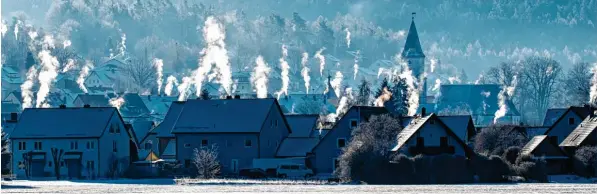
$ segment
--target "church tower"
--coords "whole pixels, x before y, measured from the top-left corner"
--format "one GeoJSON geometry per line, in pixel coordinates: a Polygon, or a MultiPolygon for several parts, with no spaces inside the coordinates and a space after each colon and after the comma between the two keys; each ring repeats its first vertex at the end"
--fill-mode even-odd
{"type": "Polygon", "coordinates": [[[414,76],[416,77],[419,82],[420,91],[419,98],[419,104],[426,104],[427,89],[426,78],[424,78],[425,60],[425,56],[422,49],[419,38],[416,28],[414,20],[416,14],[414,11],[412,14],[412,19],[409,30],[403,50],[401,54],[402,59],[407,62],[409,67],[412,71],[414,76]]]}

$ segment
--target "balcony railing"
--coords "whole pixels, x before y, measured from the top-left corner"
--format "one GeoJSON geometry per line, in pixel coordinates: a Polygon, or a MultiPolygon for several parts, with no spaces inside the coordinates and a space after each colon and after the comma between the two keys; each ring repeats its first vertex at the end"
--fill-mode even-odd
{"type": "Polygon", "coordinates": [[[432,155],[449,154],[453,154],[455,153],[455,149],[454,146],[428,146],[424,147],[420,146],[415,146],[411,147],[407,150],[413,155],[417,155],[421,154],[426,155],[432,155]]]}

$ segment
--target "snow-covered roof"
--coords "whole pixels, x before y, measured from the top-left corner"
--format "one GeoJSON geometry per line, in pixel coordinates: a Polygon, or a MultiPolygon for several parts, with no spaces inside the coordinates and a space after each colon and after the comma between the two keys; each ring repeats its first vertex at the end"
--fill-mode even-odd
{"type": "Polygon", "coordinates": [[[171,105],[163,121],[156,127],[152,130],[152,133],[156,133],[156,137],[174,137],[174,136],[171,132],[174,126],[182,111],[185,102],[176,101],[171,104],[171,105]]]}
{"type": "Polygon", "coordinates": [[[293,137],[289,137],[285,139],[284,139],[278,149],[276,156],[279,157],[305,157],[307,154],[309,152],[318,144],[319,140],[318,138],[313,138],[293,137]]]}
{"type": "Polygon", "coordinates": [[[545,140],[547,136],[545,135],[539,135],[534,137],[520,150],[521,155],[531,155],[532,153],[539,144],[545,140]]]}
{"type": "Polygon", "coordinates": [[[137,93],[126,93],[121,97],[124,99],[124,103],[122,105],[120,109],[121,114],[125,117],[133,117],[137,116],[148,115],[150,112],[141,98],[137,93]]]}
{"type": "Polygon", "coordinates": [[[298,115],[286,115],[286,119],[292,131],[292,133],[288,136],[291,137],[310,137],[312,132],[316,127],[318,118],[319,118],[319,115],[300,115],[296,114],[298,115]]]}
{"type": "Polygon", "coordinates": [[[77,101],[78,98],[79,100],[83,105],[88,104],[92,107],[108,107],[110,106],[109,102],[109,98],[115,96],[111,93],[107,96],[103,94],[78,94],[74,101],[77,101]]]}
{"type": "MultiPolygon", "coordinates": [[[[24,110],[18,123],[13,132],[11,138],[54,138],[52,137],[65,138],[92,137],[100,137],[109,123],[111,118],[115,114],[119,114],[116,108],[108,107],[98,108],[91,107],[93,108],[30,108],[24,110]]],[[[126,132],[124,128],[122,132],[126,132]]]]}
{"type": "Polygon", "coordinates": [[[434,114],[432,112],[432,114],[422,117],[418,117],[411,119],[408,125],[399,133],[396,146],[391,150],[393,151],[397,151],[415,134],[434,114]]]}
{"type": "Polygon", "coordinates": [[[597,117],[588,117],[579,124],[562,142],[559,146],[564,147],[579,147],[584,141],[586,139],[590,136],[589,135],[595,132],[597,128],[597,117]]]}
{"type": "Polygon", "coordinates": [[[140,96],[144,103],[147,108],[148,108],[152,115],[156,115],[162,119],[164,118],[170,107],[172,103],[173,102],[177,100],[177,97],[171,96],[167,96],[147,95],[142,95],[140,96]]]}
{"type": "MultiPolygon", "coordinates": [[[[177,121],[171,133],[232,133],[236,132],[251,133],[259,133],[267,118],[271,109],[279,107],[275,99],[267,98],[263,99],[227,99],[205,100],[187,100],[177,121]]],[[[287,125],[285,120],[280,121],[282,125],[287,125]]]]}

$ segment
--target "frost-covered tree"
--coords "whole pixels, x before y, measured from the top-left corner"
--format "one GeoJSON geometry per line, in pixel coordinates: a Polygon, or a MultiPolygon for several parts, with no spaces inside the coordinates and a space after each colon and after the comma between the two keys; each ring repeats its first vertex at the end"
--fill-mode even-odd
{"type": "Polygon", "coordinates": [[[393,83],[389,91],[393,94],[392,95],[390,99],[387,103],[391,104],[391,106],[385,106],[387,107],[391,107],[392,112],[393,112],[399,115],[406,115],[408,112],[408,87],[406,83],[406,79],[402,78],[397,78],[393,80],[393,83]]]}
{"type": "Polygon", "coordinates": [[[197,169],[198,177],[204,179],[208,179],[215,178],[220,173],[221,167],[218,158],[218,151],[216,146],[214,145],[208,147],[196,148],[193,150],[194,154],[193,155],[193,163],[197,169]]]}
{"type": "Polygon", "coordinates": [[[544,57],[529,57],[522,61],[523,71],[521,71],[521,83],[519,83],[520,88],[525,96],[522,98],[528,98],[529,105],[537,115],[543,115],[556,99],[552,99],[558,90],[557,86],[561,78],[562,69],[558,61],[544,57]]]}
{"type": "Polygon", "coordinates": [[[564,81],[564,85],[560,87],[564,88],[570,104],[580,106],[588,102],[589,100],[589,91],[591,83],[591,79],[593,75],[590,64],[588,63],[583,62],[579,63],[576,63],[572,68],[568,70],[564,81]]]}

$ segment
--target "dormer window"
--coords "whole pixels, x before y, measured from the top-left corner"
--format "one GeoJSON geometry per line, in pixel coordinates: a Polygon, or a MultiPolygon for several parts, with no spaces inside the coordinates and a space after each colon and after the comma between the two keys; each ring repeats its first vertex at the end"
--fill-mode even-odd
{"type": "Polygon", "coordinates": [[[351,119],[350,122],[350,127],[352,128],[356,128],[358,125],[358,121],[355,119],[351,119]]]}
{"type": "Polygon", "coordinates": [[[574,125],[575,123],[575,119],[573,118],[569,118],[568,121],[569,125],[574,125]]]}

